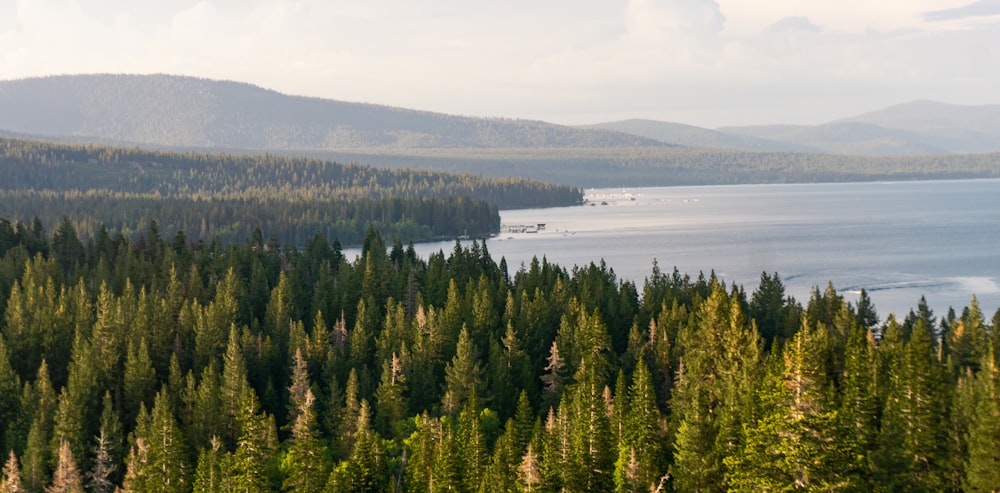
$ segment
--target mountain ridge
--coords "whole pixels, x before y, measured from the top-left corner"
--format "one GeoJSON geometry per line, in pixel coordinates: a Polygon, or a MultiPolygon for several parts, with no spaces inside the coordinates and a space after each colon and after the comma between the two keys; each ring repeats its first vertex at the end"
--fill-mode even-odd
{"type": "Polygon", "coordinates": [[[329,149],[363,147],[408,148],[443,147],[572,147],[663,146],[657,141],[628,134],[599,130],[584,130],[539,121],[457,116],[365,103],[356,103],[305,96],[293,96],[247,83],[162,74],[142,75],[92,74],[56,76],[0,81],[0,129],[29,135],[87,137],[114,141],[176,146],[217,147],[257,149],[329,149]]]}
{"type": "Polygon", "coordinates": [[[834,154],[909,155],[979,153],[1000,151],[1000,105],[961,105],[925,100],[906,102],[854,116],[842,118],[818,125],[766,125],[717,128],[720,132],[812,146],[834,154]],[[842,135],[849,129],[855,133],[855,139],[844,140],[842,135]]]}

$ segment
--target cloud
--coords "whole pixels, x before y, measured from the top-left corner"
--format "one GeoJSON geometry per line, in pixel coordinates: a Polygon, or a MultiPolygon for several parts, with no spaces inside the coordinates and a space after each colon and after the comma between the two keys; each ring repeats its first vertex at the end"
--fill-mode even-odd
{"type": "Polygon", "coordinates": [[[0,0],[0,78],[83,72],[171,73],[244,81],[287,93],[471,115],[537,118],[569,123],[644,117],[706,125],[776,122],[813,123],[917,98],[971,103],[996,101],[994,85],[1000,78],[999,22],[927,22],[934,17],[993,13],[999,0],[960,6],[973,0],[839,0],[832,2],[789,0],[509,0],[505,4],[446,0],[349,2],[345,0],[162,0],[145,5],[128,0],[0,0]]]}
{"type": "Polygon", "coordinates": [[[772,33],[791,32],[802,32],[817,33],[822,31],[821,27],[813,23],[809,18],[801,16],[786,17],[776,22],[769,27],[767,31],[772,33]]]}
{"type": "Polygon", "coordinates": [[[1000,15],[1000,0],[981,0],[956,8],[921,13],[922,18],[927,21],[945,21],[972,18],[973,17],[995,16],[1000,15]]]}
{"type": "Polygon", "coordinates": [[[687,36],[710,36],[718,34],[724,27],[725,19],[716,0],[629,0],[625,10],[626,28],[630,35],[643,39],[660,39],[664,37],[687,36]]]}

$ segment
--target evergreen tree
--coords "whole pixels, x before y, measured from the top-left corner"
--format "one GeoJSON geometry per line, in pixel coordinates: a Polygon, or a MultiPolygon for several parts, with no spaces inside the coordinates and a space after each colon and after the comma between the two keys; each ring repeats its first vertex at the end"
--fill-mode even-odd
{"type": "Polygon", "coordinates": [[[21,386],[20,378],[10,364],[9,354],[5,344],[3,334],[0,332],[0,424],[0,445],[7,443],[6,435],[8,424],[14,422],[19,413],[20,409],[19,397],[21,386]]]}
{"type": "MultiPolygon", "coordinates": [[[[29,428],[26,437],[24,452],[21,457],[22,461],[23,477],[26,488],[30,491],[40,491],[50,477],[50,464],[51,450],[49,441],[52,434],[57,402],[49,377],[49,369],[44,359],[40,364],[35,380],[32,386],[32,399],[22,399],[22,411],[32,411],[25,415],[24,423],[28,424],[29,428]]],[[[26,390],[29,384],[25,384],[26,390]]]]}
{"type": "Polygon", "coordinates": [[[329,469],[326,449],[323,445],[316,430],[316,421],[314,411],[315,398],[309,386],[309,380],[305,360],[300,350],[296,350],[292,384],[289,390],[290,396],[290,405],[294,407],[294,413],[290,413],[290,418],[292,435],[287,455],[284,457],[282,469],[285,475],[282,490],[309,493],[319,493],[325,485],[329,474],[329,469]]]}
{"type": "Polygon", "coordinates": [[[395,434],[394,426],[406,417],[407,405],[404,395],[406,390],[405,381],[405,371],[402,361],[394,351],[388,360],[384,361],[381,382],[376,392],[376,428],[380,433],[391,437],[395,434]]]}
{"type": "Polygon", "coordinates": [[[10,450],[8,459],[4,465],[0,475],[0,493],[28,493],[22,482],[21,473],[17,458],[13,450],[10,450]]]}
{"type": "MultiPolygon", "coordinates": [[[[227,393],[236,392],[231,389],[221,390],[219,380],[220,378],[216,363],[213,362],[203,369],[201,377],[196,385],[196,390],[189,398],[181,420],[187,444],[195,450],[211,447],[211,440],[227,435],[227,430],[231,430],[232,422],[228,421],[229,417],[229,411],[225,405],[229,401],[227,393]]],[[[189,385],[195,385],[193,374],[189,373],[188,377],[189,385]]]]}
{"type": "Polygon", "coordinates": [[[770,275],[766,272],[762,272],[758,286],[752,294],[749,306],[749,314],[757,323],[762,338],[766,347],[770,348],[772,344],[781,347],[786,340],[790,339],[798,328],[798,318],[794,312],[794,308],[787,304],[784,286],[777,273],[770,275]]]}
{"type": "Polygon", "coordinates": [[[241,431],[233,458],[232,479],[235,490],[243,492],[265,492],[274,490],[269,472],[278,446],[277,433],[273,417],[262,413],[255,393],[249,389],[242,398],[237,423],[241,431]]]}
{"type": "Polygon", "coordinates": [[[977,399],[968,432],[968,453],[965,465],[965,475],[963,485],[965,491],[974,492],[996,491],[1000,486],[1000,431],[1000,370],[991,349],[983,360],[982,369],[972,383],[977,399]]]}
{"type": "Polygon", "coordinates": [[[222,400],[221,404],[224,418],[223,422],[225,429],[221,436],[223,443],[234,444],[240,435],[239,422],[244,402],[248,395],[252,391],[247,380],[246,362],[238,333],[235,326],[231,326],[226,352],[224,358],[223,372],[219,387],[222,400]]]}
{"type": "Polygon", "coordinates": [[[74,343],[72,360],[69,371],[69,380],[60,394],[58,407],[55,417],[51,448],[56,455],[64,440],[73,452],[73,457],[84,457],[89,447],[87,441],[96,433],[98,425],[96,413],[91,411],[96,409],[99,398],[96,369],[93,364],[96,355],[90,342],[78,334],[74,343]]]}
{"type": "Polygon", "coordinates": [[[96,439],[96,444],[94,450],[94,464],[90,471],[86,474],[87,478],[87,485],[90,491],[94,493],[111,493],[115,491],[115,485],[112,479],[117,467],[115,459],[111,454],[113,445],[102,428],[96,439]]]}
{"type": "Polygon", "coordinates": [[[628,481],[616,482],[616,486],[628,484],[627,490],[641,489],[646,491],[665,473],[665,462],[662,457],[665,451],[664,435],[660,421],[661,414],[657,405],[655,390],[653,386],[652,377],[644,362],[640,360],[635,371],[632,384],[628,391],[627,408],[624,412],[625,429],[619,447],[616,473],[628,481]]]}
{"type": "Polygon", "coordinates": [[[348,459],[342,462],[332,471],[324,491],[329,492],[360,493],[372,493],[384,491],[387,485],[385,471],[386,466],[383,448],[377,433],[373,432],[370,425],[370,413],[367,401],[362,400],[360,408],[360,414],[357,433],[353,449],[348,459]]]}
{"type": "Polygon", "coordinates": [[[463,491],[473,492],[477,490],[487,465],[488,453],[485,435],[480,416],[481,410],[478,403],[477,391],[473,388],[458,417],[458,425],[456,434],[459,458],[459,475],[463,484],[463,491]]]}
{"type": "Polygon", "coordinates": [[[867,292],[863,287],[860,291],[859,298],[857,304],[857,319],[863,329],[872,329],[879,323],[880,319],[874,305],[867,292]]]}
{"type": "Polygon", "coordinates": [[[240,431],[240,436],[236,443],[236,451],[233,455],[233,485],[236,490],[249,492],[260,491],[272,491],[270,470],[278,444],[278,437],[273,417],[262,413],[256,393],[249,389],[242,397],[237,421],[240,431]]]}
{"type": "Polygon", "coordinates": [[[445,370],[445,395],[442,404],[443,410],[449,414],[455,414],[464,406],[467,399],[474,392],[478,394],[482,389],[482,373],[478,355],[478,351],[471,339],[468,331],[464,326],[459,334],[455,355],[445,370]]]}
{"type": "Polygon", "coordinates": [[[733,456],[742,448],[743,428],[753,416],[752,387],[759,374],[760,346],[755,327],[745,319],[738,295],[729,296],[723,287],[713,278],[709,297],[700,304],[693,323],[685,327],[678,336],[679,348],[682,355],[671,404],[675,421],[674,464],[671,470],[678,489],[693,491],[717,490],[726,488],[727,474],[722,458],[733,456]]]}
{"type": "Polygon", "coordinates": [[[945,384],[943,365],[938,361],[931,328],[921,319],[916,322],[909,342],[904,345],[898,364],[891,365],[885,404],[883,411],[875,465],[877,481],[892,488],[901,488],[909,490],[940,490],[944,487],[946,471],[943,467],[948,456],[947,426],[945,420],[946,403],[949,398],[945,384]]]}
{"type": "Polygon", "coordinates": [[[558,341],[553,340],[548,359],[548,365],[543,369],[547,372],[540,377],[543,385],[543,392],[542,409],[552,409],[557,405],[561,398],[565,383],[565,361],[560,353],[558,341]]]}
{"type": "Polygon", "coordinates": [[[518,466],[518,479],[517,481],[518,491],[522,492],[531,493],[539,490],[542,480],[538,456],[533,449],[533,445],[529,444],[518,466]]]}
{"type": "Polygon", "coordinates": [[[210,447],[202,449],[199,454],[197,467],[193,484],[193,492],[198,493],[227,493],[235,491],[231,475],[232,463],[232,455],[222,449],[222,442],[215,437],[211,438],[210,447]]]}
{"type": "Polygon", "coordinates": [[[64,271],[71,272],[76,266],[84,263],[85,259],[85,253],[83,245],[80,241],[76,231],[72,223],[67,216],[63,216],[62,221],[53,234],[51,249],[57,260],[64,271]]]}
{"type": "MultiPolygon", "coordinates": [[[[675,489],[682,491],[702,492],[707,491],[717,491],[722,480],[723,472],[721,460],[713,451],[717,433],[706,405],[701,402],[708,397],[702,392],[694,391],[684,396],[690,408],[680,422],[675,433],[674,444],[674,462],[671,468],[676,484],[675,489]]],[[[682,361],[678,379],[678,386],[685,384],[684,366],[682,361]]]]}
{"type": "Polygon", "coordinates": [[[513,420],[508,420],[506,430],[498,439],[495,444],[493,454],[480,479],[477,491],[483,493],[495,491],[505,493],[516,493],[517,470],[521,457],[514,451],[516,430],[513,426],[513,420]]]}
{"type": "Polygon", "coordinates": [[[44,490],[47,493],[83,493],[83,481],[70,447],[68,442],[64,440],[60,444],[56,469],[53,478],[52,484],[44,490]]]}
{"type": "Polygon", "coordinates": [[[129,342],[125,363],[125,368],[123,378],[123,386],[122,404],[126,423],[132,423],[134,419],[134,410],[138,410],[141,404],[150,404],[155,394],[156,376],[149,353],[146,339],[142,338],[138,343],[129,342]]]}
{"type": "Polygon", "coordinates": [[[800,329],[784,348],[780,370],[771,372],[763,390],[764,416],[747,433],[746,444],[741,453],[726,459],[726,463],[732,470],[730,485],[739,491],[755,491],[771,489],[779,485],[792,485],[796,488],[816,489],[830,491],[858,488],[850,478],[843,475],[850,462],[850,454],[837,432],[836,423],[836,412],[829,399],[823,348],[825,344],[823,333],[804,323],[800,329]]]}
{"type": "Polygon", "coordinates": [[[405,482],[407,491],[426,493],[434,489],[433,474],[438,452],[441,448],[444,432],[440,419],[430,417],[426,412],[413,417],[414,431],[404,442],[406,449],[409,453],[405,473],[405,482]]]}
{"type": "MultiPolygon", "coordinates": [[[[96,312],[96,318],[92,328],[92,332],[87,340],[91,346],[88,350],[93,353],[87,361],[87,365],[96,371],[95,381],[104,386],[108,386],[115,381],[120,373],[120,363],[125,354],[126,342],[126,333],[129,322],[126,318],[126,309],[123,305],[133,292],[131,281],[127,279],[122,298],[116,297],[109,286],[104,285],[100,287],[95,308],[96,312]]],[[[80,332],[80,336],[88,336],[87,332],[80,332]]]]}
{"type": "Polygon", "coordinates": [[[157,492],[184,492],[189,489],[187,460],[185,446],[165,388],[160,390],[155,399],[154,406],[151,414],[145,411],[145,407],[141,406],[127,463],[127,468],[123,487],[126,491],[157,492]]]}
{"type": "Polygon", "coordinates": [[[569,467],[565,471],[566,486],[568,490],[602,492],[612,490],[615,454],[614,441],[608,419],[608,409],[601,393],[605,387],[601,374],[601,365],[591,363],[591,359],[585,359],[581,363],[575,379],[578,383],[572,393],[570,404],[569,431],[571,443],[569,467]]]}
{"type": "Polygon", "coordinates": [[[463,481],[462,472],[465,466],[461,453],[461,446],[458,433],[451,417],[444,417],[441,426],[441,438],[434,455],[432,466],[429,491],[453,491],[460,492],[465,491],[465,485],[463,481]]]}
{"type": "Polygon", "coordinates": [[[839,426],[843,431],[842,441],[852,450],[853,461],[849,468],[849,473],[857,478],[859,485],[871,484],[873,479],[870,472],[872,458],[876,447],[880,413],[879,362],[876,344],[872,331],[861,326],[854,324],[846,346],[842,394],[838,416],[839,426]]]}

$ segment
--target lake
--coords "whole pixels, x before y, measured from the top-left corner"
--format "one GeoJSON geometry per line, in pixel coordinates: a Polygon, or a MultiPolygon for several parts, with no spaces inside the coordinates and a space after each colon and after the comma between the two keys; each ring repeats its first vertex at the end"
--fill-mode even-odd
{"type": "MultiPolygon", "coordinates": [[[[538,232],[502,233],[486,243],[495,260],[504,256],[513,272],[537,255],[568,268],[604,259],[620,279],[634,280],[640,289],[656,258],[662,272],[677,269],[692,276],[712,270],[728,284],[739,283],[750,293],[756,286],[762,271],[779,273],[788,293],[805,304],[814,285],[823,289],[829,281],[852,302],[862,288],[867,290],[883,320],[891,311],[902,317],[924,296],[939,317],[951,306],[961,310],[975,294],[988,318],[1000,305],[1000,208],[997,201],[1000,180],[937,181],[594,189],[585,191],[588,205],[574,207],[501,211],[503,225],[544,225],[538,232]]],[[[442,249],[448,254],[454,242],[416,245],[421,257],[442,249]]]]}

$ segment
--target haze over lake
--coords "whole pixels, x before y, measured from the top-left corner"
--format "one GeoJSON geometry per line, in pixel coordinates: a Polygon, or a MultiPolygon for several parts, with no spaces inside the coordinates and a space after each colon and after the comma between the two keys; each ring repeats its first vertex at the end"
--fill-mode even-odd
{"type": "MultiPolygon", "coordinates": [[[[693,277],[713,270],[728,283],[742,284],[748,292],[755,288],[762,271],[779,272],[788,293],[804,303],[814,285],[823,289],[829,281],[850,300],[855,300],[860,289],[867,289],[883,319],[892,311],[903,317],[923,294],[938,317],[946,314],[948,306],[961,310],[975,293],[985,313],[991,315],[1000,304],[1000,211],[995,202],[1000,180],[940,181],[595,189],[587,190],[588,205],[576,207],[501,211],[504,225],[535,225],[543,222],[546,228],[536,233],[503,233],[487,242],[494,259],[505,257],[512,272],[536,255],[566,267],[604,260],[621,279],[631,279],[640,285],[651,272],[654,258],[665,273],[676,267],[693,277]]],[[[453,242],[416,245],[419,254],[425,256],[442,248],[448,254],[453,242]]]]}

